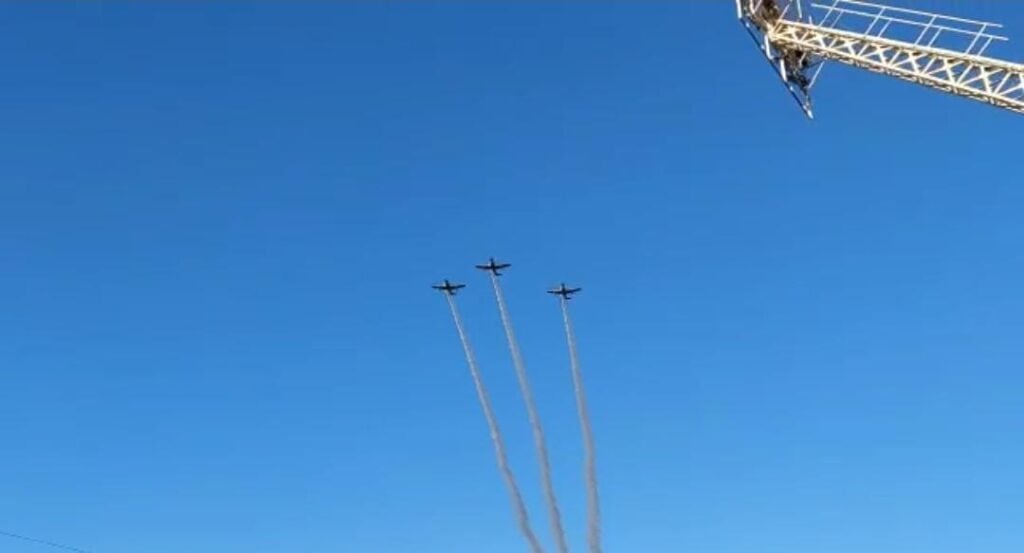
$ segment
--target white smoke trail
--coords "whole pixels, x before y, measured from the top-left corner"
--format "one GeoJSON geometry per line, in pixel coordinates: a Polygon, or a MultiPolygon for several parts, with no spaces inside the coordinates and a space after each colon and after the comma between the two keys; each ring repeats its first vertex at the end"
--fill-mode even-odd
{"type": "Polygon", "coordinates": [[[489,397],[481,376],[477,362],[464,327],[453,295],[448,294],[447,298],[454,322],[460,338],[475,387],[489,430],[496,454],[498,466],[507,487],[520,530],[530,547],[533,553],[545,553],[531,527],[526,506],[512,471],[509,465],[504,443],[489,397]]]}
{"type": "Polygon", "coordinates": [[[584,446],[584,469],[588,503],[588,545],[591,553],[601,553],[601,520],[597,477],[596,470],[596,458],[594,441],[582,376],[575,336],[569,313],[567,298],[561,298],[561,306],[569,352],[572,376],[577,404],[578,415],[582,430],[584,446]]]}
{"type": "Polygon", "coordinates": [[[540,470],[541,482],[548,510],[552,532],[560,553],[568,553],[569,549],[561,520],[561,516],[552,479],[550,463],[543,430],[528,379],[524,362],[513,329],[508,310],[500,284],[498,276],[492,272],[490,276],[514,365],[532,429],[540,470]]]}

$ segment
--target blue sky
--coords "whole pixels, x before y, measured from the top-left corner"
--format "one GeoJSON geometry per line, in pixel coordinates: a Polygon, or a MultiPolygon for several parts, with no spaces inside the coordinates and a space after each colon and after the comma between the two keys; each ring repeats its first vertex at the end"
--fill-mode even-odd
{"type": "MultiPolygon", "coordinates": [[[[0,360],[5,382],[0,388],[0,529],[63,542],[100,553],[523,552],[445,303],[427,285],[445,276],[469,282],[461,304],[539,532],[547,538],[529,433],[487,281],[470,266],[493,254],[516,264],[504,282],[547,429],[567,525],[577,552],[584,548],[580,444],[557,305],[541,291],[560,279],[586,287],[574,308],[597,434],[608,552],[799,553],[1002,553],[1024,549],[1024,447],[1020,440],[1024,307],[1019,115],[832,65],[817,89],[818,121],[804,121],[736,24],[731,2],[434,3],[9,3],[0,8],[2,183],[0,187],[0,360]]],[[[1002,21],[1024,41],[1024,8],[1000,1],[967,7],[937,1],[916,4],[1002,21]]],[[[36,553],[39,546],[0,540],[3,553],[36,553]]]]}

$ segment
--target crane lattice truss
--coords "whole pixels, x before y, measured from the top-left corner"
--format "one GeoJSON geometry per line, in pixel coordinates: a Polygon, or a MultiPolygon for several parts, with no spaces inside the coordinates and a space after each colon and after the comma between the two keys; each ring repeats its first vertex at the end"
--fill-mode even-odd
{"type": "Polygon", "coordinates": [[[823,3],[809,2],[806,8],[802,0],[736,0],[739,18],[809,118],[813,116],[810,91],[819,76],[824,60],[832,60],[905,80],[1024,114],[1024,65],[986,57],[988,47],[1008,39],[996,33],[1003,27],[999,24],[960,18],[854,0],[827,0],[823,3]]]}

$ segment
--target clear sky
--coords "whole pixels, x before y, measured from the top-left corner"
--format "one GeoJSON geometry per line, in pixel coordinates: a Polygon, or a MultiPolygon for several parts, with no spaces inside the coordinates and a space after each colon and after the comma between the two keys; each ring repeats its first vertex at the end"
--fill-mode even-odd
{"type": "MultiPolygon", "coordinates": [[[[574,309],[598,443],[607,551],[733,553],[1001,553],[1024,550],[1024,446],[1021,439],[1024,342],[1024,212],[1019,115],[836,65],[827,67],[817,92],[818,121],[805,121],[736,23],[731,2],[625,2],[7,3],[0,7],[0,286],[0,434],[0,529],[67,543],[99,553],[523,552],[451,321],[431,283],[447,276],[470,284],[460,299],[538,531],[549,542],[526,419],[486,279],[470,267],[492,254],[515,264],[504,282],[552,448],[555,477],[575,551],[583,551],[584,508],[579,437],[557,304],[541,291],[561,279],[585,288],[574,309]]],[[[966,3],[935,1],[915,5],[1004,21],[1010,34],[1024,41],[1024,8],[1008,2],[966,3]]],[[[42,553],[46,549],[0,538],[2,553],[42,553]]],[[[999,52],[1020,60],[1024,49],[1011,45],[999,52]]]]}

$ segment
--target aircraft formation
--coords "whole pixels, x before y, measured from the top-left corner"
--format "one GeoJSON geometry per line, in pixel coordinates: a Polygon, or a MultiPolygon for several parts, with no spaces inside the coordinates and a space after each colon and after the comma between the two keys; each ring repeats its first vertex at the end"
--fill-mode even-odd
{"type": "MultiPolygon", "coordinates": [[[[500,278],[512,264],[499,262],[493,257],[474,267],[487,273],[490,279],[522,396],[531,426],[540,474],[540,480],[552,535],[559,553],[570,553],[554,486],[546,442],[538,408],[535,404],[524,361],[515,335],[500,278]]],[[[528,511],[506,454],[504,440],[477,361],[456,302],[456,294],[466,286],[447,279],[431,286],[442,293],[447,300],[494,447],[499,470],[509,494],[520,532],[533,553],[544,553],[544,548],[531,526],[528,511]]],[[[594,442],[575,337],[567,303],[581,288],[572,288],[562,283],[546,292],[559,297],[569,352],[570,371],[584,446],[584,480],[587,497],[587,542],[589,553],[601,553],[600,512],[594,442]]]]}

